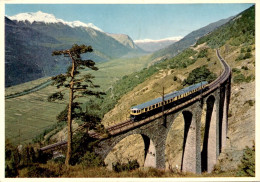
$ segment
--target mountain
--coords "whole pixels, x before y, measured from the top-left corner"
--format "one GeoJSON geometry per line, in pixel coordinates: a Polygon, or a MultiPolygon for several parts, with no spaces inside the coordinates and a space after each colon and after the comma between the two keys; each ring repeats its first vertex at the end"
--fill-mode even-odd
{"type": "Polygon", "coordinates": [[[172,38],[168,38],[157,40],[146,39],[142,40],[135,40],[134,43],[139,47],[144,50],[148,52],[154,52],[164,48],[180,40],[183,37],[170,37],[172,38]]]}
{"type": "Polygon", "coordinates": [[[197,30],[193,31],[184,37],[184,38],[177,42],[163,49],[157,51],[152,54],[151,58],[153,61],[151,62],[154,62],[164,60],[167,58],[169,58],[173,57],[185,49],[194,44],[195,44],[198,39],[203,36],[211,32],[215,29],[221,26],[231,20],[234,17],[228,17],[230,18],[220,20],[216,22],[210,24],[197,30]]]}
{"type": "Polygon", "coordinates": [[[135,49],[139,49],[138,48],[134,42],[128,35],[124,34],[115,34],[107,33],[107,35],[111,36],[113,38],[124,45],[124,46],[135,49]]]}
{"type": "Polygon", "coordinates": [[[52,51],[57,50],[68,49],[74,44],[82,44],[91,45],[95,51],[87,55],[87,58],[98,62],[107,61],[111,59],[118,58],[131,53],[140,53],[144,51],[137,47],[129,36],[125,35],[109,35],[91,23],[86,24],[79,21],[69,22],[55,18],[53,15],[41,12],[37,12],[35,13],[23,13],[9,17],[5,17],[5,27],[6,63],[6,78],[5,85],[6,87],[29,81],[46,76],[51,76],[65,72],[69,63],[66,59],[59,57],[54,59],[51,55],[52,51]]]}

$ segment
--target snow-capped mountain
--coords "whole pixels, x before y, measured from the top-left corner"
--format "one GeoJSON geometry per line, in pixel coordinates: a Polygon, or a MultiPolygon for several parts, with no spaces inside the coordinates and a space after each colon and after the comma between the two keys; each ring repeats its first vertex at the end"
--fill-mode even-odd
{"type": "Polygon", "coordinates": [[[75,21],[71,22],[65,21],[61,19],[56,18],[53,14],[43,13],[45,12],[37,11],[39,12],[22,13],[12,16],[7,16],[10,20],[23,21],[27,21],[31,23],[36,22],[43,22],[47,24],[52,23],[61,23],[65,25],[67,25],[73,28],[76,27],[81,27],[92,28],[99,31],[103,32],[103,31],[92,23],[89,23],[87,24],[80,21],[75,21]]]}
{"type": "Polygon", "coordinates": [[[134,40],[134,43],[138,46],[144,50],[149,52],[153,52],[164,48],[178,41],[184,37],[179,36],[177,37],[171,37],[158,40],[147,39],[139,40],[134,40]]]}
{"type": "Polygon", "coordinates": [[[137,53],[143,53],[143,51],[133,43],[132,39],[128,35],[123,36],[120,34],[117,36],[112,36],[106,33],[91,23],[87,24],[79,21],[67,22],[61,19],[57,19],[53,15],[41,12],[34,13],[23,13],[9,17],[5,17],[5,71],[5,79],[6,77],[5,83],[6,87],[29,81],[47,76],[51,76],[66,72],[67,68],[67,61],[63,58],[59,58],[59,61],[55,61],[51,53],[55,50],[61,50],[70,48],[74,44],[80,44],[91,45],[94,51],[85,55],[87,59],[91,59],[96,62],[103,62],[112,59],[130,55],[137,55],[137,53]]]}

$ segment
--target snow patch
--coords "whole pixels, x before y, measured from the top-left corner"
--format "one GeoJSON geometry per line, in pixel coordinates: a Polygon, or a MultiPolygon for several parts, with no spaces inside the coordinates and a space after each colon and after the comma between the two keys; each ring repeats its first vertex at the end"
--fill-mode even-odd
{"type": "Polygon", "coordinates": [[[183,38],[182,36],[179,36],[175,37],[171,37],[158,40],[147,39],[139,40],[134,40],[135,43],[153,43],[167,41],[178,41],[183,38]]]}
{"type": "Polygon", "coordinates": [[[80,21],[78,21],[68,22],[61,19],[56,18],[53,14],[43,13],[45,12],[37,11],[39,12],[22,13],[12,16],[7,16],[8,18],[12,20],[23,21],[29,21],[30,23],[37,22],[43,22],[47,24],[50,23],[61,23],[65,25],[67,25],[73,28],[78,27],[92,28],[99,31],[103,32],[104,31],[97,27],[92,23],[89,23],[87,24],[80,21]]]}

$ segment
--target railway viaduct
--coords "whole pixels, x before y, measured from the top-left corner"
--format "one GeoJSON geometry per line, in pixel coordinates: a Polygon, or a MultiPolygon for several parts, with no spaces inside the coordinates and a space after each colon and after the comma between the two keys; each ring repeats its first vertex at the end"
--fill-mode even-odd
{"type": "Polygon", "coordinates": [[[126,137],[134,134],[138,134],[142,136],[144,143],[144,153],[145,158],[144,167],[152,167],[160,169],[165,169],[165,153],[167,136],[171,127],[178,115],[182,115],[184,119],[184,135],[182,155],[181,170],[184,172],[190,172],[199,174],[203,171],[211,172],[213,169],[219,155],[225,146],[228,124],[228,111],[230,99],[231,83],[231,73],[230,68],[222,58],[216,50],[217,55],[222,65],[223,71],[217,79],[209,84],[209,89],[198,96],[182,104],[161,113],[137,122],[133,122],[129,121],[120,123],[116,126],[109,128],[110,137],[102,140],[94,150],[104,159],[106,157],[116,144],[126,137]],[[206,118],[204,138],[201,138],[201,121],[203,105],[206,105],[206,118]],[[201,143],[203,147],[201,151],[201,143]]]}
{"type": "MultiPolygon", "coordinates": [[[[103,138],[97,133],[89,133],[91,137],[101,139],[94,151],[99,154],[104,160],[116,144],[117,144],[123,139],[134,134],[138,134],[142,136],[144,143],[144,155],[145,153],[144,167],[151,167],[161,169],[165,169],[166,164],[165,156],[166,142],[167,136],[173,123],[178,116],[182,114],[184,121],[184,135],[182,151],[182,155],[181,170],[184,172],[190,172],[199,174],[204,171],[211,172],[213,169],[219,155],[225,146],[228,126],[228,110],[230,101],[231,83],[231,69],[219,54],[218,49],[216,53],[223,67],[223,71],[219,77],[208,85],[209,89],[203,92],[199,95],[179,105],[140,121],[136,122],[132,122],[131,120],[125,121],[105,129],[110,133],[109,137],[103,138]],[[205,104],[206,106],[206,116],[204,134],[204,138],[201,138],[201,125],[202,109],[205,104]],[[203,147],[201,151],[201,143],[203,147]]],[[[57,143],[41,148],[42,151],[53,149],[57,147],[66,145],[67,141],[62,141],[57,143]]],[[[171,147],[175,147],[173,143],[171,147]]]]}

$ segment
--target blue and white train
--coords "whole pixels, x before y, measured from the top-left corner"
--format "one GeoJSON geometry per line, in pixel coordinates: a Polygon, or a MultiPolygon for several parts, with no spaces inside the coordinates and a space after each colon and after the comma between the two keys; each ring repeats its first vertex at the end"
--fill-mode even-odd
{"type": "Polygon", "coordinates": [[[162,110],[162,109],[166,110],[172,107],[174,107],[190,99],[191,98],[196,96],[203,92],[203,91],[207,89],[207,87],[208,82],[204,81],[199,83],[189,86],[178,91],[175,91],[164,96],[164,100],[162,97],[157,98],[141,104],[132,107],[130,113],[130,119],[133,121],[137,121],[158,113],[163,111],[162,110]]]}

